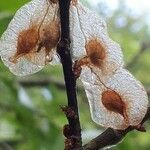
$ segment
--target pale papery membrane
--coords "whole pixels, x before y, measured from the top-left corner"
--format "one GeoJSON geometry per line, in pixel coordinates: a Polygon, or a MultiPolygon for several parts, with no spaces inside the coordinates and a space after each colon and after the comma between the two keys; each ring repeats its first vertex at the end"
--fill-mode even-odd
{"type": "Polygon", "coordinates": [[[77,60],[83,57],[84,56],[86,56],[86,52],[85,48],[86,40],[82,31],[82,29],[80,23],[78,14],[77,9],[74,5],[71,5],[70,8],[70,32],[71,44],[71,48],[72,58],[73,60],[77,60]]]}
{"type": "Polygon", "coordinates": [[[148,97],[144,88],[141,83],[134,78],[127,70],[123,69],[118,69],[114,75],[108,77],[104,76],[100,76],[98,77],[92,73],[90,69],[86,67],[87,68],[83,68],[80,78],[83,83],[89,103],[90,107],[91,114],[93,121],[102,126],[107,127],[105,128],[110,127],[116,129],[121,129],[121,130],[126,128],[130,125],[135,126],[139,125],[142,120],[144,117],[147,111],[148,105],[148,97]],[[102,93],[107,90],[111,90],[114,91],[119,94],[121,98],[126,105],[126,112],[129,120],[128,125],[122,115],[119,114],[108,110],[105,108],[102,102],[102,93]]]}
{"type": "Polygon", "coordinates": [[[111,74],[117,70],[118,68],[123,67],[124,63],[123,58],[123,54],[121,49],[119,45],[111,39],[110,38],[107,31],[107,26],[104,20],[98,15],[93,11],[92,11],[85,7],[80,3],[79,2],[75,5],[71,5],[70,12],[70,29],[72,44],[72,57],[74,61],[79,60],[86,56],[87,54],[85,47],[85,46],[87,43],[89,41],[94,38],[94,39],[98,39],[103,46],[104,46],[106,55],[105,59],[103,60],[103,64],[101,68],[95,68],[98,69],[101,73],[106,74],[111,74]]]}
{"type": "MultiPolygon", "coordinates": [[[[42,24],[42,26],[48,25],[47,24],[55,19],[59,21],[57,12],[58,10],[58,5],[52,4],[54,5],[49,4],[48,0],[32,0],[32,1],[26,4],[17,11],[14,17],[8,26],[7,30],[4,33],[1,38],[0,43],[0,52],[1,58],[6,66],[10,69],[10,71],[16,75],[21,76],[23,76],[35,73],[39,71],[46,65],[45,62],[45,50],[41,50],[37,53],[33,55],[31,60],[28,59],[28,55],[27,57],[22,57],[18,58],[17,63],[10,62],[10,58],[14,56],[17,50],[17,44],[19,33],[30,28],[33,25],[39,25],[41,22],[44,16],[46,16],[45,17],[42,24]]],[[[57,56],[52,56],[54,57],[54,61],[52,61],[52,64],[56,64],[54,63],[59,61],[57,56]]],[[[54,55],[56,55],[56,48],[52,49],[54,55]]]]}

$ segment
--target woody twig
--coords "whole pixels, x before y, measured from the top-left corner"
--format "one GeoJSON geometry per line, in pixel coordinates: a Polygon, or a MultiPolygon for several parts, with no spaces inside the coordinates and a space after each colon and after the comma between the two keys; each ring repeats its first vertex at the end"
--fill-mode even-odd
{"type": "MultiPolygon", "coordinates": [[[[93,139],[88,143],[85,145],[84,146],[84,150],[99,150],[105,147],[110,147],[108,146],[116,145],[121,142],[124,137],[131,131],[136,130],[134,129],[138,130],[140,130],[136,128],[131,126],[126,129],[124,130],[116,130],[109,128],[107,129],[101,134],[97,137],[93,139]]],[[[141,123],[141,127],[140,125],[141,130],[139,131],[144,132],[145,132],[145,130],[143,126],[142,126],[144,122],[148,120],[149,118],[150,120],[150,106],[147,111],[147,113],[144,118],[142,122],[141,123]]]]}
{"type": "Polygon", "coordinates": [[[78,150],[82,149],[81,131],[79,118],[78,109],[77,99],[76,92],[76,82],[73,71],[72,70],[72,61],[70,53],[70,41],[69,22],[69,16],[70,0],[59,0],[60,15],[61,27],[61,35],[59,43],[57,49],[57,51],[61,59],[61,61],[63,68],[65,83],[68,101],[68,106],[66,107],[62,107],[62,109],[64,112],[68,120],[68,125],[65,125],[64,128],[64,136],[66,137],[65,144],[65,150],[78,150]]]}

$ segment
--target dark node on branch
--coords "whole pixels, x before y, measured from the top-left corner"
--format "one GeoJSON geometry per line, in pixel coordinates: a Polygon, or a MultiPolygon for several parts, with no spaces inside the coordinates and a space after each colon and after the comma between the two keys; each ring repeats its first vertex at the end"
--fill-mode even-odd
{"type": "Polygon", "coordinates": [[[80,148],[80,139],[79,138],[75,136],[72,136],[66,139],[65,140],[65,150],[82,150],[82,148],[80,148]]]}
{"type": "Polygon", "coordinates": [[[63,49],[68,51],[68,50],[70,47],[70,40],[68,39],[64,39],[59,41],[57,51],[58,49],[58,54],[60,51],[59,50],[63,49]]]}
{"type": "Polygon", "coordinates": [[[77,116],[73,108],[66,106],[62,106],[61,108],[63,112],[64,112],[68,119],[69,118],[75,118],[76,120],[77,116]]]}
{"type": "Polygon", "coordinates": [[[66,138],[70,138],[68,137],[72,136],[71,130],[69,125],[68,124],[64,126],[63,130],[63,134],[66,138]]]}
{"type": "Polygon", "coordinates": [[[140,124],[136,126],[131,127],[134,129],[140,132],[146,132],[146,130],[143,124],[140,124]]]}

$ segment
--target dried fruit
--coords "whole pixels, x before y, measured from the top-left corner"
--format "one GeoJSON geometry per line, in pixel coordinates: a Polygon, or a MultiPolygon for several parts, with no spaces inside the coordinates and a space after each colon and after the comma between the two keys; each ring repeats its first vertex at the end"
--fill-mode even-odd
{"type": "Polygon", "coordinates": [[[49,0],[33,0],[24,6],[19,10],[17,12],[13,19],[10,23],[7,29],[3,35],[1,39],[0,46],[0,55],[6,66],[8,66],[11,71],[12,72],[17,75],[22,76],[35,73],[36,72],[42,69],[47,63],[52,62],[59,61],[59,60],[56,54],[56,47],[59,40],[60,34],[60,23],[58,15],[58,5],[51,4],[49,0]]]}
{"type": "Polygon", "coordinates": [[[88,99],[90,105],[91,113],[93,120],[97,123],[105,127],[110,127],[116,129],[124,129],[128,127],[129,125],[136,126],[141,122],[145,115],[147,111],[148,103],[148,98],[146,93],[143,87],[128,71],[124,69],[118,69],[114,75],[108,77],[104,76],[99,76],[99,78],[90,71],[90,69],[86,68],[82,70],[81,78],[82,82],[83,82],[88,99]]]}
{"type": "Polygon", "coordinates": [[[39,39],[38,34],[38,26],[34,26],[30,28],[21,32],[20,33],[18,37],[17,48],[17,50],[14,56],[10,57],[10,61],[15,64],[16,64],[18,59],[23,56],[25,55],[25,56],[34,52],[39,39]]]}
{"type": "Polygon", "coordinates": [[[97,68],[101,68],[101,67],[103,63],[104,58],[105,60],[106,55],[105,48],[98,39],[94,38],[96,39],[93,39],[89,40],[85,46],[87,54],[87,55],[89,58],[90,63],[94,66],[99,67],[97,68]]]}
{"type": "MultiPolygon", "coordinates": [[[[93,12],[83,6],[76,0],[72,0],[70,11],[70,32],[72,44],[72,59],[75,63],[74,68],[75,76],[80,78],[83,82],[90,106],[92,118],[97,123],[105,127],[109,127],[117,129],[124,129],[131,125],[134,126],[138,126],[147,112],[148,98],[143,87],[127,70],[123,69],[123,55],[120,46],[109,38],[105,21],[93,12]]],[[[58,7],[57,0],[33,0],[24,6],[18,11],[0,40],[0,55],[6,66],[15,74],[21,76],[35,73],[43,68],[47,63],[51,62],[59,61],[59,60],[56,54],[56,48],[60,35],[60,23],[58,13],[58,7]]]]}
{"type": "Polygon", "coordinates": [[[126,105],[124,101],[122,99],[120,95],[116,92],[112,90],[107,90],[102,93],[102,98],[101,96],[102,103],[106,109],[110,111],[111,112],[119,113],[119,114],[123,116],[126,122],[128,123],[128,118],[126,110],[126,105]]]}
{"type": "Polygon", "coordinates": [[[41,51],[39,50],[43,48],[41,47],[44,47],[47,55],[49,55],[50,51],[57,46],[57,44],[59,40],[60,34],[60,30],[59,21],[54,21],[50,22],[47,26],[44,26],[40,37],[41,37],[38,49],[37,51],[41,51]]]}
{"type": "MultiPolygon", "coordinates": [[[[124,63],[123,60],[123,55],[120,46],[109,38],[105,21],[101,18],[95,13],[86,8],[82,5],[79,3],[75,4],[77,5],[72,5],[70,9],[70,28],[72,43],[72,50],[73,60],[76,61],[75,67],[78,71],[77,65],[79,68],[87,66],[93,69],[91,70],[95,72],[100,72],[106,75],[109,74],[113,74],[118,68],[122,67],[124,63]]],[[[76,71],[75,69],[75,73],[76,75],[76,71]]]]}

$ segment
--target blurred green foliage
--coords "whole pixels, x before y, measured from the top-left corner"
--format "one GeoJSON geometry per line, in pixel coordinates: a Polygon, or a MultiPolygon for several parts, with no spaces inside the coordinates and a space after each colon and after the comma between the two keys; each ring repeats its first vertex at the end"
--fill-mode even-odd
{"type": "MultiPolygon", "coordinates": [[[[60,108],[60,105],[67,105],[65,89],[59,86],[54,81],[44,87],[39,85],[35,86],[26,87],[20,83],[23,79],[27,82],[33,81],[41,81],[52,77],[59,81],[63,86],[63,76],[61,66],[49,66],[38,73],[34,75],[22,78],[19,78],[10,73],[8,69],[0,61],[0,150],[61,150],[64,146],[64,138],[62,135],[62,131],[63,125],[67,123],[67,121],[63,113],[60,108]]],[[[121,44],[125,57],[126,64],[132,62],[132,63],[129,69],[148,89],[150,85],[150,49],[147,49],[139,55],[138,54],[141,47],[141,43],[145,42],[149,42],[150,37],[148,33],[149,28],[144,21],[144,16],[140,16],[136,18],[129,14],[126,7],[121,2],[119,8],[110,15],[108,15],[105,3],[101,3],[97,7],[97,11],[105,18],[107,18],[109,32],[113,39],[121,44]],[[138,55],[137,59],[133,62],[132,61],[136,54],[138,55]],[[124,20],[124,24],[119,24],[119,20],[124,20]]],[[[89,108],[85,94],[83,90],[79,90],[78,94],[81,122],[83,131],[87,133],[87,138],[84,138],[84,142],[88,140],[91,136],[88,131],[96,132],[95,136],[99,134],[103,130],[97,125],[93,123],[90,117],[89,108]]],[[[132,132],[127,136],[123,142],[116,147],[112,148],[114,150],[133,150],[135,149],[150,150],[150,144],[149,140],[150,136],[150,132],[144,133],[132,132]]],[[[0,36],[4,31],[17,9],[29,0],[10,0],[4,1],[0,0],[0,36]]],[[[90,5],[86,0],[84,2],[90,7],[90,5]]]]}

